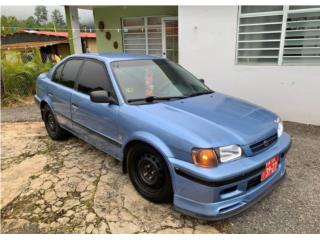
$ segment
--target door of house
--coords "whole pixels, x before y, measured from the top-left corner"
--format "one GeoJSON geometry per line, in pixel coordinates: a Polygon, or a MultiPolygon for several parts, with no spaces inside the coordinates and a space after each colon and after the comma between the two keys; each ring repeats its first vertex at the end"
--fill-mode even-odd
{"type": "Polygon", "coordinates": [[[162,53],[163,57],[165,57],[175,62],[178,62],[178,18],[176,17],[165,17],[163,18],[162,19],[162,53]]]}

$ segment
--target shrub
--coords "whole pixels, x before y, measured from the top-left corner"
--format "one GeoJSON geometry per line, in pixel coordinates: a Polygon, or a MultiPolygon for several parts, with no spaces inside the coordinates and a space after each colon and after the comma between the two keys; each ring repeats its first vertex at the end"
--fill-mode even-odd
{"type": "Polygon", "coordinates": [[[4,103],[12,101],[17,101],[20,97],[33,95],[35,92],[36,77],[41,73],[46,72],[51,68],[53,64],[48,61],[45,63],[42,62],[40,52],[39,50],[34,50],[28,56],[28,62],[24,57],[22,60],[20,52],[12,51],[8,51],[2,54],[2,64],[4,91],[4,103]]]}

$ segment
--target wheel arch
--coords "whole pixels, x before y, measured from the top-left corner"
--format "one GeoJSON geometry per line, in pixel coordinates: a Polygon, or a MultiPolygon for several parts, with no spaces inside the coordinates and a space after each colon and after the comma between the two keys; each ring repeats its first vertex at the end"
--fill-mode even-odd
{"type": "Polygon", "coordinates": [[[138,137],[130,139],[124,146],[123,150],[122,169],[123,173],[127,173],[127,156],[129,149],[133,147],[136,144],[140,144],[147,145],[153,149],[160,154],[165,161],[169,170],[169,171],[171,175],[171,171],[170,164],[167,158],[168,156],[172,156],[172,153],[168,146],[160,139],[157,137],[150,134],[146,134],[149,135],[148,138],[144,137],[138,137]]]}
{"type": "Polygon", "coordinates": [[[44,120],[44,114],[43,110],[45,106],[48,106],[52,112],[53,110],[50,103],[50,99],[47,99],[45,98],[41,100],[40,103],[40,108],[42,120],[44,120]]]}
{"type": "Polygon", "coordinates": [[[42,120],[44,120],[44,114],[43,110],[46,105],[50,105],[44,100],[43,99],[40,103],[40,107],[41,115],[42,120]]]}

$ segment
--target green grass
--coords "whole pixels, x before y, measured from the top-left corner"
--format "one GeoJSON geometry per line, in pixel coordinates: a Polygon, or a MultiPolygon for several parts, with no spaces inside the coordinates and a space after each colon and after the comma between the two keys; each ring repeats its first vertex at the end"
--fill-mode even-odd
{"type": "Polygon", "coordinates": [[[1,61],[1,65],[3,73],[4,94],[3,103],[5,105],[11,102],[16,102],[22,97],[33,95],[35,92],[36,83],[36,79],[38,75],[49,70],[53,65],[50,61],[45,63],[42,62],[40,53],[38,49],[34,49],[32,53],[27,55],[27,60],[22,53],[15,51],[7,51],[2,53],[1,61]]]}

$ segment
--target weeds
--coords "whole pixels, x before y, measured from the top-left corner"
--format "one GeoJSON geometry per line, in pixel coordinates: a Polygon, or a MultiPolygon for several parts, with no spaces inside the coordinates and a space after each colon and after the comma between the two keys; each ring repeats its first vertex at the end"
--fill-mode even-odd
{"type": "Polygon", "coordinates": [[[40,73],[47,72],[51,68],[53,64],[49,61],[43,63],[41,57],[39,49],[35,49],[27,55],[23,55],[23,53],[15,51],[7,51],[2,53],[1,61],[2,73],[4,88],[3,104],[6,105],[17,102],[23,97],[32,95],[35,93],[36,83],[36,79],[40,73]]]}

